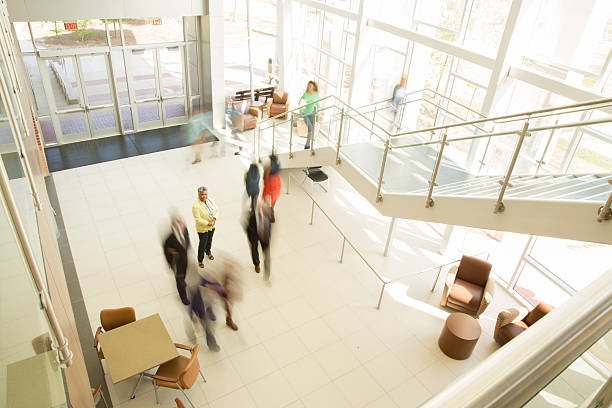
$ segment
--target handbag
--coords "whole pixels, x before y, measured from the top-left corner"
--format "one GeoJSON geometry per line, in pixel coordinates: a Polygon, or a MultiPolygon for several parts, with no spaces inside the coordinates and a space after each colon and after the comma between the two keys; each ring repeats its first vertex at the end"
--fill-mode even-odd
{"type": "Polygon", "coordinates": [[[308,128],[303,118],[298,118],[295,123],[297,124],[297,135],[301,137],[307,137],[308,133],[308,128]]]}

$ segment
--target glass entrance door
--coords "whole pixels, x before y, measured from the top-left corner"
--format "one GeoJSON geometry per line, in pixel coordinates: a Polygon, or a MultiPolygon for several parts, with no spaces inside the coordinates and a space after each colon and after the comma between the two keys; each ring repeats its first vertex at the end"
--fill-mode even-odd
{"type": "Polygon", "coordinates": [[[144,130],[183,123],[187,120],[186,98],[185,51],[185,46],[173,46],[169,47],[138,49],[131,50],[129,68],[133,90],[135,110],[136,130],[144,130]]]}
{"type": "Polygon", "coordinates": [[[109,74],[109,68],[108,53],[100,54],[60,56],[45,58],[43,66],[47,71],[42,74],[48,77],[55,108],[56,122],[59,126],[59,140],[63,143],[74,142],[119,134],[117,111],[109,74]]]}
{"type": "Polygon", "coordinates": [[[91,134],[85,112],[85,104],[82,93],[75,56],[67,56],[63,57],[54,57],[46,59],[44,66],[47,70],[43,74],[49,76],[53,97],[55,104],[55,113],[59,127],[59,140],[63,143],[74,142],[89,139],[91,134]]]}
{"type": "Polygon", "coordinates": [[[110,69],[108,58],[108,54],[94,54],[88,55],[76,56],[83,95],[85,110],[87,114],[88,123],[92,137],[104,137],[119,134],[117,115],[117,111],[115,107],[113,92],[109,73],[110,69]]]}
{"type": "Polygon", "coordinates": [[[161,127],[163,126],[163,120],[160,112],[161,96],[158,84],[157,53],[155,49],[132,49],[130,55],[130,60],[128,73],[132,78],[131,85],[133,88],[132,95],[134,95],[134,108],[135,130],[144,130],[161,127]]]}
{"type": "Polygon", "coordinates": [[[165,126],[177,124],[185,122],[187,118],[187,112],[186,108],[184,60],[185,47],[181,46],[170,47],[157,49],[158,55],[158,66],[162,99],[162,109],[164,124],[165,126]]]}

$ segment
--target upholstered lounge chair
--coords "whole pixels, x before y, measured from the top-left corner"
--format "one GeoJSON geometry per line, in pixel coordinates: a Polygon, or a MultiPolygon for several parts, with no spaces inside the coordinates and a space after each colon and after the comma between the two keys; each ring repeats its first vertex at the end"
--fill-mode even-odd
{"type": "Polygon", "coordinates": [[[524,308],[511,308],[501,311],[498,315],[494,333],[494,338],[497,343],[502,346],[526,330],[532,325],[547,314],[553,309],[550,305],[543,303],[539,303],[535,308],[530,311],[524,308]]]}
{"type": "Polygon", "coordinates": [[[477,318],[483,313],[492,300],[495,282],[490,276],[492,265],[488,262],[475,257],[464,255],[461,260],[459,265],[451,268],[446,278],[444,290],[441,301],[441,305],[455,309],[461,312],[475,316],[477,318]]]}

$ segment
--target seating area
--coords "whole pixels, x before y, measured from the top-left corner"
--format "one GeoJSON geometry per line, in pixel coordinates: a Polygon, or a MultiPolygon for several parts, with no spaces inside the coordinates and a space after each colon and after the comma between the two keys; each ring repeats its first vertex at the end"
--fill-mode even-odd
{"type": "Polygon", "coordinates": [[[530,311],[525,308],[511,308],[501,311],[497,318],[494,334],[495,341],[502,346],[526,330],[536,322],[553,310],[552,306],[544,303],[540,303],[530,311]]]}

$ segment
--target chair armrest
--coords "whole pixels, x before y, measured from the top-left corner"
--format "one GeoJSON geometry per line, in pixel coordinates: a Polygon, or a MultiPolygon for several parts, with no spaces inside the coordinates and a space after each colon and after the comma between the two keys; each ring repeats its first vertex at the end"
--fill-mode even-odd
{"type": "Polygon", "coordinates": [[[261,120],[261,113],[258,108],[250,107],[249,110],[249,114],[250,114],[254,116],[259,120],[261,120]]]}
{"type": "Polygon", "coordinates": [[[96,397],[101,390],[101,384],[99,384],[92,392],[92,393],[93,398],[97,398],[96,397]]]}
{"type": "Polygon", "coordinates": [[[98,348],[99,336],[102,332],[102,328],[103,327],[99,326],[96,331],[94,338],[94,343],[93,347],[97,349],[98,348]]]}
{"type": "Polygon", "coordinates": [[[476,315],[477,319],[480,316],[492,301],[494,295],[495,289],[495,280],[490,277],[487,282],[485,286],[482,300],[476,315]]]}
{"type": "Polygon", "coordinates": [[[506,325],[520,321],[527,315],[528,311],[527,309],[522,307],[516,308],[511,308],[503,310],[499,313],[497,319],[496,324],[496,328],[500,328],[506,325]]]}
{"type": "Polygon", "coordinates": [[[174,343],[175,347],[178,348],[186,350],[193,351],[193,347],[178,343],[174,343]]]}
{"type": "Polygon", "coordinates": [[[270,115],[270,108],[273,102],[272,99],[268,98],[266,101],[266,109],[268,113],[269,117],[270,115]]]}
{"type": "Polygon", "coordinates": [[[450,293],[452,287],[456,278],[456,275],[458,268],[457,266],[452,266],[449,271],[447,275],[446,274],[444,289],[442,295],[442,297],[440,303],[441,306],[446,306],[447,304],[447,300],[450,293]]]}

